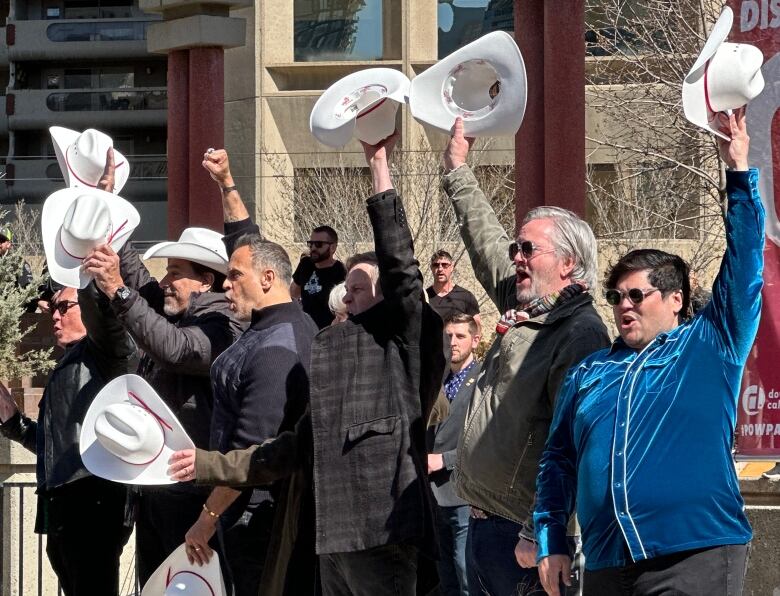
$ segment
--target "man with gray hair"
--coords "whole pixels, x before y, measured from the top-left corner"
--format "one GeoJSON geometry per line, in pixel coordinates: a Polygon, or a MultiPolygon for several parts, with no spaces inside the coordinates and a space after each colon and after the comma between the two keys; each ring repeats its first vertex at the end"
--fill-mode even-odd
{"type": "MultiPolygon", "coordinates": [[[[302,414],[308,402],[308,372],[311,342],[319,328],[290,296],[292,269],[288,254],[279,244],[263,239],[256,225],[252,223],[230,176],[229,164],[224,149],[206,154],[203,164],[220,186],[225,220],[225,242],[229,258],[225,296],[235,317],[250,325],[243,335],[214,362],[211,371],[214,402],[211,424],[210,449],[225,452],[260,444],[293,425],[302,414]]],[[[257,596],[277,503],[268,486],[258,488],[238,491],[228,487],[214,487],[203,505],[201,515],[185,537],[189,559],[203,564],[212,555],[208,542],[220,525],[223,545],[236,596],[257,596]]]]}
{"type": "Polygon", "coordinates": [[[568,368],[593,352],[610,344],[607,330],[594,307],[590,292],[597,282],[596,240],[589,226],[571,211],[555,207],[541,207],[528,212],[515,241],[504,230],[466,162],[471,140],[464,137],[462,121],[458,118],[444,156],[445,169],[444,188],[452,201],[464,242],[478,279],[502,316],[496,328],[496,337],[482,363],[457,450],[457,460],[453,477],[457,493],[472,506],[466,553],[469,591],[497,596],[543,594],[535,562],[533,510],[537,469],[553,414],[555,396],[568,368]]]}

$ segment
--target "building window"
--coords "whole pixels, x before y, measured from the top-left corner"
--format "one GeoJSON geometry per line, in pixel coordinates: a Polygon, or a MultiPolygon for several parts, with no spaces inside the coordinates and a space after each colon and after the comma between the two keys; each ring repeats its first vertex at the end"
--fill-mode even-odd
{"type": "Polygon", "coordinates": [[[383,58],[383,17],[386,7],[383,0],[294,0],[294,61],[305,61],[379,60],[383,58]]]}
{"type": "Polygon", "coordinates": [[[514,32],[514,23],[513,0],[439,0],[437,13],[438,19],[438,57],[442,58],[467,44],[492,31],[501,30],[514,32]]]}
{"type": "Polygon", "coordinates": [[[105,92],[85,92],[53,93],[48,96],[46,102],[49,110],[58,112],[67,111],[100,111],[123,110],[167,110],[167,92],[163,89],[153,91],[127,91],[105,92]]]}
{"type": "Polygon", "coordinates": [[[141,21],[128,21],[115,23],[103,22],[77,23],[56,23],[47,27],[47,36],[50,41],[57,42],[104,41],[141,41],[146,40],[146,28],[149,23],[141,21]]]}
{"type": "Polygon", "coordinates": [[[128,18],[132,17],[132,12],[133,0],[65,0],[64,5],[64,19],[120,18],[128,18]]]}

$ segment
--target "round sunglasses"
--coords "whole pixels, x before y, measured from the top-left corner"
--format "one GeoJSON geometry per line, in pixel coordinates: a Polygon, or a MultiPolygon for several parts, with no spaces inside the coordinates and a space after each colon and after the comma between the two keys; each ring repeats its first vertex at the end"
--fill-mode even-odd
{"type": "Polygon", "coordinates": [[[655,292],[660,290],[656,288],[641,289],[637,288],[631,288],[627,290],[610,289],[605,292],[605,298],[607,303],[612,306],[617,306],[621,304],[627,296],[629,300],[634,306],[642,303],[645,297],[655,292]]]}
{"type": "Polygon", "coordinates": [[[544,254],[552,253],[555,249],[542,250],[531,241],[523,241],[521,242],[512,242],[509,246],[508,253],[509,251],[509,258],[513,261],[519,252],[525,260],[529,260],[536,256],[544,254]]]}

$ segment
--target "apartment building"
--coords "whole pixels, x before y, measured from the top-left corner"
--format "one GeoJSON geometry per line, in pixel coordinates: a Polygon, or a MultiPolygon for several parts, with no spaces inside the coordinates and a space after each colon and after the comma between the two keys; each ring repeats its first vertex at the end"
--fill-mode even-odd
{"type": "Polygon", "coordinates": [[[138,0],[0,0],[0,71],[0,87],[5,93],[0,99],[0,156],[4,156],[6,177],[0,184],[0,206],[7,207],[22,199],[29,205],[36,206],[63,184],[48,131],[48,126],[57,125],[79,130],[94,127],[111,135],[118,150],[127,156],[131,163],[131,174],[122,194],[137,206],[144,222],[134,236],[134,240],[147,241],[165,239],[167,222],[166,183],[167,60],[165,56],[149,54],[146,48],[146,27],[160,17],[143,13],[138,7],[138,0]]]}

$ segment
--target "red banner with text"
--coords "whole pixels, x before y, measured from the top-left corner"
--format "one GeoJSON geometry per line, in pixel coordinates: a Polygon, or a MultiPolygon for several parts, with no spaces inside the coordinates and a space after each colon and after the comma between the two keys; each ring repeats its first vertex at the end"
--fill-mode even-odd
{"type": "Polygon", "coordinates": [[[757,338],[748,360],[742,383],[738,407],[736,451],[738,459],[774,459],[780,461],[780,160],[780,0],[729,0],[728,4],[734,9],[735,19],[729,41],[751,44],[759,48],[764,54],[763,76],[766,82],[764,91],[749,104],[747,111],[748,132],[751,139],[750,164],[760,169],[760,191],[766,210],[766,230],[764,283],[762,316],[757,338]]]}

